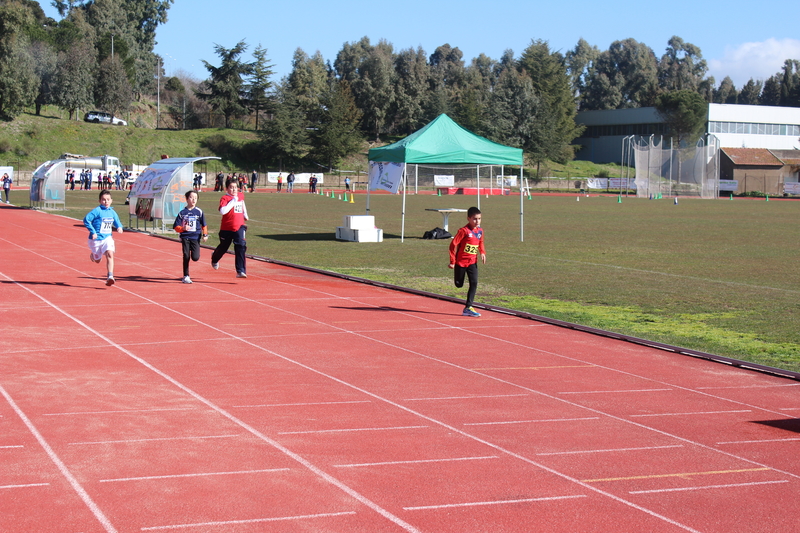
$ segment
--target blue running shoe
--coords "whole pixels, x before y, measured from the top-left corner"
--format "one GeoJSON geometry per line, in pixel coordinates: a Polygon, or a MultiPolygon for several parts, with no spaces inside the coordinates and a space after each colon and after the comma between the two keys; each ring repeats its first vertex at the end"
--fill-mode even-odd
{"type": "Polygon", "coordinates": [[[481,314],[477,312],[474,308],[470,306],[465,308],[462,313],[463,316],[474,317],[479,317],[482,315],[481,314]]]}

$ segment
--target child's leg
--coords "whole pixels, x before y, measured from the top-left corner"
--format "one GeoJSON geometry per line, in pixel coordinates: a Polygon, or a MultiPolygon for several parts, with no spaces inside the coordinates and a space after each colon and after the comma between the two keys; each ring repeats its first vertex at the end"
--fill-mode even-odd
{"type": "Polygon", "coordinates": [[[108,249],[105,253],[107,264],[108,277],[113,277],[114,265],[114,252],[108,249]]]}
{"type": "MultiPolygon", "coordinates": [[[[477,263],[473,263],[473,264],[466,268],[466,272],[469,284],[469,285],[466,303],[466,307],[471,307],[473,304],[475,296],[477,291],[478,281],[478,270],[477,263]]],[[[463,284],[463,278],[462,281],[463,284]]]]}
{"type": "Polygon", "coordinates": [[[454,265],[454,284],[456,288],[462,288],[464,283],[466,271],[467,271],[466,267],[462,267],[458,265],[454,265]]]}
{"type": "Polygon", "coordinates": [[[200,242],[196,239],[192,239],[190,248],[191,250],[191,260],[195,262],[199,261],[200,257],[200,242]]]}
{"type": "Polygon", "coordinates": [[[189,263],[191,252],[191,239],[181,239],[182,243],[183,275],[185,276],[189,276],[189,263]]]}

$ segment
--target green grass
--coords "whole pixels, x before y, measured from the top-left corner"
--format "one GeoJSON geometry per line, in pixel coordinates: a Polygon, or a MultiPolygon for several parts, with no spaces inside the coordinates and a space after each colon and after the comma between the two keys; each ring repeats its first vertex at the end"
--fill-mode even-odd
{"type": "MultiPolygon", "coordinates": [[[[800,278],[797,274],[800,202],[752,200],[682,200],[676,207],[672,201],[609,197],[588,198],[535,196],[524,201],[524,242],[520,242],[520,202],[518,196],[481,198],[488,260],[481,268],[478,302],[489,303],[554,318],[800,372],[800,278]]],[[[402,198],[373,194],[370,208],[385,236],[384,243],[354,243],[334,241],[334,228],[342,224],[343,215],[365,214],[365,195],[356,195],[356,204],[305,194],[257,194],[248,196],[249,225],[248,246],[249,253],[446,295],[463,297],[466,291],[453,288],[447,254],[448,241],[421,240],[423,232],[441,224],[441,216],[424,210],[430,207],[466,208],[476,203],[475,197],[418,195],[407,197],[404,243],[400,241],[402,198]]],[[[79,218],[98,203],[94,192],[68,194],[69,215],[79,218]]],[[[199,204],[207,213],[212,232],[219,226],[218,193],[203,193],[199,204]]],[[[464,222],[453,215],[450,228],[452,232],[464,222]]],[[[114,193],[118,205],[124,201],[124,193],[114,193]]],[[[126,222],[126,206],[116,205],[126,222]]]]}

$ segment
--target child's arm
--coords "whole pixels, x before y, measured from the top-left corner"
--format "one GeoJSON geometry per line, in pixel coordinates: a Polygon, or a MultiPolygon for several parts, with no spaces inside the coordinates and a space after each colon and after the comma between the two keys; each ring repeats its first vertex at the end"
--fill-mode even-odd
{"type": "Polygon", "coordinates": [[[461,241],[463,237],[461,230],[459,230],[451,241],[449,247],[449,268],[453,269],[455,265],[456,259],[456,252],[461,241]]]}
{"type": "Polygon", "coordinates": [[[94,227],[93,222],[96,217],[95,211],[93,209],[84,217],[83,222],[84,226],[89,230],[89,237],[93,241],[96,237],[96,231],[97,231],[94,227]]]}
{"type": "Polygon", "coordinates": [[[482,264],[486,264],[486,254],[483,237],[482,236],[479,242],[479,251],[482,263],[482,264]]]}

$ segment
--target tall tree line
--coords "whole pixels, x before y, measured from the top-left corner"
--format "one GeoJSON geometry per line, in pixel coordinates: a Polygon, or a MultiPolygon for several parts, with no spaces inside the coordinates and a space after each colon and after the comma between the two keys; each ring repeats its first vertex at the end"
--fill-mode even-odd
{"type": "Polygon", "coordinates": [[[43,105],[55,104],[69,111],[71,119],[79,109],[96,106],[115,114],[127,111],[133,99],[154,93],[153,80],[157,61],[153,51],[156,28],[167,20],[167,11],[174,0],[54,0],[53,4],[63,18],[59,22],[46,16],[36,0],[0,0],[0,115],[11,119],[33,104],[38,115],[43,105]]]}

